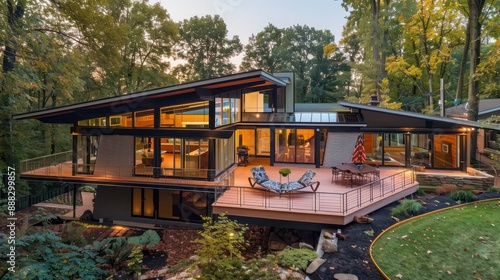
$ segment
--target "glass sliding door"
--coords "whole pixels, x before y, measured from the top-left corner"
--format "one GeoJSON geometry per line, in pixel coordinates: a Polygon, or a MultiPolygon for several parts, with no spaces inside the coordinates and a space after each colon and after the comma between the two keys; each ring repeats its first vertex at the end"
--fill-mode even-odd
{"type": "Polygon", "coordinates": [[[131,215],[135,217],[139,217],[159,219],[178,220],[182,220],[188,222],[202,222],[202,216],[209,216],[209,211],[208,207],[213,199],[208,193],[174,190],[154,189],[132,188],[132,200],[131,215]]]}
{"type": "Polygon", "coordinates": [[[275,157],[277,162],[304,163],[314,163],[315,161],[314,153],[315,149],[315,144],[314,129],[277,129],[275,132],[275,157]]]}
{"type": "Polygon", "coordinates": [[[270,156],[270,144],[271,146],[270,139],[270,129],[266,128],[267,129],[256,129],[256,136],[257,140],[256,147],[256,155],[259,156],[270,156]]]}

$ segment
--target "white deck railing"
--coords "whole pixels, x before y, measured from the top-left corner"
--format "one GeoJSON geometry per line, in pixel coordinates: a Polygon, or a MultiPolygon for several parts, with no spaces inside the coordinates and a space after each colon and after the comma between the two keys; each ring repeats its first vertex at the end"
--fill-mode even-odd
{"type": "Polygon", "coordinates": [[[234,186],[217,187],[216,192],[214,205],[255,208],[282,210],[295,210],[300,211],[323,212],[340,213],[344,214],[352,210],[367,206],[376,200],[382,199],[414,185],[415,181],[415,173],[411,170],[406,170],[366,184],[343,193],[300,191],[284,194],[280,196],[273,192],[268,190],[234,186]]]}

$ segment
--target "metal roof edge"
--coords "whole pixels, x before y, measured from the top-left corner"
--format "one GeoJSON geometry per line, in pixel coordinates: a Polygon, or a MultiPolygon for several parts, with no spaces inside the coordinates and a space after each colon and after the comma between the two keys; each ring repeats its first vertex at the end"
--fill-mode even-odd
{"type": "Polygon", "coordinates": [[[373,111],[390,114],[423,119],[435,121],[439,121],[443,122],[452,123],[478,128],[482,128],[485,126],[479,122],[477,122],[466,120],[459,120],[446,117],[435,116],[427,115],[419,113],[405,111],[379,107],[342,101],[340,101],[339,104],[346,107],[359,109],[373,111]]]}
{"type": "Polygon", "coordinates": [[[109,103],[123,101],[129,99],[141,98],[160,93],[170,92],[194,88],[229,81],[235,79],[239,79],[253,77],[260,77],[281,86],[286,86],[285,82],[260,69],[259,69],[246,72],[233,74],[220,77],[196,81],[180,84],[157,88],[149,90],[143,91],[95,100],[82,102],[74,104],[66,105],[54,108],[46,109],[12,115],[14,120],[19,120],[28,119],[43,115],[56,113],[69,110],[78,109],[109,103]]]}

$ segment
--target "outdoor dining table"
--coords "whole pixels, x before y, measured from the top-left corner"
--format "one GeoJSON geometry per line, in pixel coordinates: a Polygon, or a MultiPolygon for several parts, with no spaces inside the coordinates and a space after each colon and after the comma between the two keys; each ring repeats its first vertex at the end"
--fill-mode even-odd
{"type": "Polygon", "coordinates": [[[342,164],[333,166],[332,168],[336,168],[339,170],[343,172],[349,172],[351,176],[350,175],[351,188],[353,184],[353,176],[356,175],[372,174],[376,174],[378,173],[378,169],[369,165],[365,164],[348,163],[344,163],[342,164]]]}

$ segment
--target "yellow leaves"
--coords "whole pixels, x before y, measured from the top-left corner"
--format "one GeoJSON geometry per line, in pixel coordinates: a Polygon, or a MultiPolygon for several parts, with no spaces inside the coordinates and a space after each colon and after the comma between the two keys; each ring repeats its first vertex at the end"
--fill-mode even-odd
{"type": "Polygon", "coordinates": [[[422,75],[422,70],[417,67],[414,65],[410,65],[403,57],[399,56],[391,56],[387,58],[386,65],[386,69],[389,74],[396,75],[401,74],[401,73],[406,76],[410,76],[414,78],[420,78],[422,75]]]}
{"type": "Polygon", "coordinates": [[[326,57],[328,57],[332,56],[334,52],[338,49],[338,47],[334,42],[323,47],[323,52],[326,57]]]}

